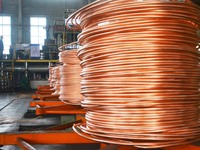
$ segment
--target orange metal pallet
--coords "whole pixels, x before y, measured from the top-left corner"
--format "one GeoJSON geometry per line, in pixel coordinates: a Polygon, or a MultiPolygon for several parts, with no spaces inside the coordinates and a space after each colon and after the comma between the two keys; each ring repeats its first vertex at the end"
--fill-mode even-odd
{"type": "Polygon", "coordinates": [[[40,98],[40,100],[47,101],[53,101],[51,100],[55,101],[57,100],[58,102],[59,100],[59,95],[41,95],[40,98]]]}
{"type": "Polygon", "coordinates": [[[48,85],[39,85],[37,88],[38,90],[46,88],[46,89],[50,89],[51,87],[48,85]]]}
{"type": "Polygon", "coordinates": [[[36,101],[31,101],[29,106],[32,107],[36,107],[36,105],[38,105],[42,107],[53,106],[57,106],[65,104],[61,101],[46,101],[36,100],[38,101],[34,100],[36,101]]]}
{"type": "Polygon", "coordinates": [[[31,144],[78,144],[98,143],[87,139],[80,136],[74,132],[58,131],[35,131],[33,132],[24,132],[10,133],[6,133],[0,134],[0,145],[16,145],[17,143],[17,139],[19,139],[20,138],[25,140],[31,144]],[[58,137],[60,138],[55,138],[58,137]]]}
{"type": "Polygon", "coordinates": [[[36,91],[43,92],[50,92],[51,93],[55,91],[51,89],[41,89],[36,91]]]}
{"type": "Polygon", "coordinates": [[[33,96],[32,94],[32,99],[37,100],[50,101],[58,101],[59,99],[59,95],[55,95],[47,94],[46,95],[40,94],[34,94],[33,96]]]}
{"type": "Polygon", "coordinates": [[[36,91],[36,94],[47,95],[49,95],[53,93],[52,91],[36,91]]]}
{"type": "Polygon", "coordinates": [[[55,106],[43,107],[39,105],[36,105],[36,115],[45,115],[50,114],[55,115],[60,114],[58,115],[73,114],[85,114],[86,110],[85,111],[82,107],[78,106],[69,105],[65,104],[66,105],[55,106]]]}

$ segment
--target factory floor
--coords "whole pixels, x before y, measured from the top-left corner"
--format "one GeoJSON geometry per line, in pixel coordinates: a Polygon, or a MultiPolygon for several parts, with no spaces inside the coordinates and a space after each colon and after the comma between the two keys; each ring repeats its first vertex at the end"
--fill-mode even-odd
{"type": "MultiPolygon", "coordinates": [[[[33,118],[24,118],[24,114],[26,113],[29,108],[29,104],[32,99],[31,98],[32,93],[0,93],[0,134],[10,132],[18,132],[19,128],[20,125],[24,126],[45,125],[53,125],[60,124],[61,122],[61,116],[47,117],[37,117],[37,116],[33,118]]],[[[92,144],[88,145],[34,145],[34,147],[38,150],[97,150],[99,149],[99,145],[95,144],[92,144]]],[[[9,146],[4,146],[0,147],[0,150],[19,150],[21,149],[16,146],[8,145],[9,146]]]]}
{"type": "MultiPolygon", "coordinates": [[[[0,134],[14,132],[19,132],[20,126],[29,126],[33,127],[37,125],[57,125],[61,123],[62,123],[61,118],[64,116],[53,116],[49,117],[47,116],[39,117],[37,116],[29,118],[23,116],[27,113],[27,110],[31,110],[35,108],[30,108],[29,105],[30,101],[32,101],[31,96],[34,93],[25,93],[19,92],[21,93],[0,93],[0,134]]],[[[32,145],[38,150],[99,150],[100,148],[99,144],[87,144],[83,145],[32,145]]],[[[0,146],[0,150],[19,150],[21,149],[17,146],[11,145],[8,145],[4,146],[0,146]]],[[[107,150],[116,150],[116,148],[114,147],[108,147],[104,149],[107,150]]],[[[200,145],[199,141],[198,143],[195,143],[195,145],[200,145]]]]}

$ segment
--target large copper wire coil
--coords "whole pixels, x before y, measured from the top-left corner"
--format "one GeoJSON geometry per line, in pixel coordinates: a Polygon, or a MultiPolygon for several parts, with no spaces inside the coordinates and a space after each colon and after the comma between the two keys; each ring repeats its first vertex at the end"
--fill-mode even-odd
{"type": "Polygon", "coordinates": [[[60,91],[60,74],[59,67],[61,66],[57,65],[59,66],[55,66],[53,69],[52,82],[53,90],[54,88],[55,92],[51,94],[54,95],[59,95],[60,91]]]}
{"type": "Polygon", "coordinates": [[[77,51],[75,48],[74,50],[70,50],[62,51],[59,56],[60,56],[64,66],[60,67],[60,95],[59,99],[66,103],[72,104],[75,105],[80,105],[82,100],[83,100],[83,96],[81,94],[81,88],[80,81],[81,83],[80,71],[81,73],[80,61],[78,57],[77,56],[77,51]]]}
{"type": "Polygon", "coordinates": [[[65,51],[60,51],[58,55],[59,57],[59,62],[63,63],[64,60],[62,59],[64,59],[65,51]]]}
{"type": "Polygon", "coordinates": [[[104,0],[102,1],[96,1],[84,7],[69,17],[67,21],[69,29],[78,30],[82,30],[82,33],[78,36],[81,47],[78,51],[78,56],[81,60],[82,73],[81,92],[85,97],[81,105],[87,109],[86,116],[86,123],[75,125],[73,128],[77,133],[85,137],[96,141],[126,145],[131,145],[142,148],[157,148],[191,143],[200,140],[199,104],[200,96],[199,83],[200,79],[199,60],[199,53],[196,47],[200,39],[200,8],[189,0],[182,1],[176,0],[104,0]]]}
{"type": "Polygon", "coordinates": [[[49,86],[52,87],[53,85],[52,84],[52,80],[53,70],[53,66],[50,66],[49,69],[49,79],[48,77],[49,86]]]}
{"type": "Polygon", "coordinates": [[[70,50],[66,50],[59,53],[59,59],[62,60],[63,65],[71,64],[72,65],[76,65],[74,67],[80,66],[80,61],[81,60],[77,59],[77,49],[72,49],[70,50]]]}
{"type": "Polygon", "coordinates": [[[53,90],[55,83],[56,79],[55,78],[55,74],[54,76],[55,72],[55,67],[56,66],[52,67],[52,73],[51,71],[52,74],[50,80],[50,85],[52,88],[53,90]]]}

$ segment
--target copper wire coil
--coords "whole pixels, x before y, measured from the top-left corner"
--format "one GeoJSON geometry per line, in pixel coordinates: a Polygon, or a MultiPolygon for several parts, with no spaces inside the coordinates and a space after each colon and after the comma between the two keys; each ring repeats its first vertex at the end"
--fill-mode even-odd
{"type": "Polygon", "coordinates": [[[53,74],[53,66],[50,66],[49,69],[49,76],[48,80],[50,88],[51,87],[53,87],[53,80],[52,82],[53,76],[52,78],[53,74]]]}
{"type": "Polygon", "coordinates": [[[65,57],[65,51],[61,51],[61,53],[60,51],[58,55],[59,57],[59,62],[65,63],[64,62],[64,57],[65,59],[64,55],[65,57]]]}
{"type": "Polygon", "coordinates": [[[54,90],[55,82],[56,81],[55,78],[55,74],[54,76],[55,71],[55,67],[52,67],[51,75],[50,82],[50,88],[51,86],[53,91],[54,90]]]}
{"type": "Polygon", "coordinates": [[[51,94],[54,95],[59,95],[60,89],[60,73],[59,68],[60,66],[59,65],[54,67],[52,73],[53,71],[52,78],[52,82],[53,90],[55,90],[55,92],[51,94]]]}
{"type": "Polygon", "coordinates": [[[61,63],[62,61],[64,65],[70,64],[74,64],[72,65],[76,64],[80,64],[80,60],[78,59],[77,58],[77,49],[73,49],[69,50],[66,50],[59,53],[59,59],[61,63]]]}
{"type": "Polygon", "coordinates": [[[85,97],[81,105],[87,109],[86,116],[86,124],[78,124],[72,128],[79,134],[90,139],[102,142],[126,145],[132,145],[142,148],[158,148],[191,143],[200,140],[199,119],[200,80],[199,57],[199,53],[196,46],[200,40],[199,32],[200,30],[200,10],[198,6],[193,4],[191,0],[186,0],[181,2],[177,0],[161,1],[163,0],[144,0],[140,1],[136,0],[106,0],[102,1],[96,1],[82,8],[68,18],[68,28],[74,30],[82,30],[82,33],[78,36],[81,46],[78,52],[78,56],[81,60],[82,73],[81,92],[85,97]]]}
{"type": "Polygon", "coordinates": [[[77,56],[77,50],[75,49],[71,50],[62,51],[62,53],[58,56],[60,56],[62,61],[63,61],[63,65],[64,66],[60,67],[60,86],[61,84],[60,91],[60,95],[59,99],[64,102],[70,104],[76,105],[80,105],[82,100],[83,100],[83,96],[81,94],[81,87],[80,83],[81,79],[80,75],[81,69],[80,65],[80,61],[77,56]]]}
{"type": "MultiPolygon", "coordinates": [[[[97,141],[102,142],[110,143],[112,144],[116,144],[116,143],[120,145],[137,145],[137,147],[142,148],[147,148],[151,147],[152,148],[157,148],[158,146],[158,142],[160,147],[168,147],[172,145],[177,145],[176,141],[177,142],[180,143],[185,144],[196,141],[198,141],[198,139],[192,141],[190,140],[184,140],[176,138],[174,138],[171,140],[170,140],[167,138],[163,138],[159,137],[155,138],[155,133],[152,134],[154,134],[154,138],[153,138],[150,136],[148,136],[148,140],[141,140],[137,138],[138,139],[126,140],[126,139],[128,136],[126,134],[125,138],[121,139],[115,137],[118,137],[118,135],[111,136],[114,134],[103,134],[102,136],[102,132],[105,132],[105,130],[100,132],[100,133],[91,132],[91,130],[87,128],[88,127],[84,124],[78,124],[73,126],[73,130],[80,135],[86,138],[97,141]],[[177,140],[174,140],[175,139],[177,140]],[[164,141],[166,142],[163,142],[164,141]]],[[[119,131],[115,133],[120,133],[120,131],[119,131]]]]}
{"type": "Polygon", "coordinates": [[[49,67],[49,76],[48,81],[50,82],[52,79],[52,71],[53,67],[49,67]]]}

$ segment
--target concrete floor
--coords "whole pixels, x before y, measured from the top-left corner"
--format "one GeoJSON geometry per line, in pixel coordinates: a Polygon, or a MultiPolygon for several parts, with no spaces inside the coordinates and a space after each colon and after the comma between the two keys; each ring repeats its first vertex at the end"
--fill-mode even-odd
{"type": "MultiPolygon", "coordinates": [[[[19,125],[45,125],[60,124],[60,117],[40,118],[23,118],[24,114],[27,112],[31,98],[32,93],[25,94],[23,93],[12,93],[4,94],[0,93],[0,135],[1,133],[10,132],[14,132],[18,131],[19,127],[19,125]]],[[[34,147],[38,150],[97,150],[99,149],[99,145],[95,144],[92,144],[88,145],[34,145],[34,147]]],[[[21,150],[17,146],[13,146],[10,145],[6,146],[0,147],[0,150],[21,150]]]]}
{"type": "Polygon", "coordinates": [[[5,132],[9,132],[16,131],[18,128],[18,121],[22,118],[24,114],[27,110],[28,107],[31,100],[30,97],[32,95],[28,94],[24,94],[10,93],[8,94],[0,94],[0,133],[5,132]]]}

